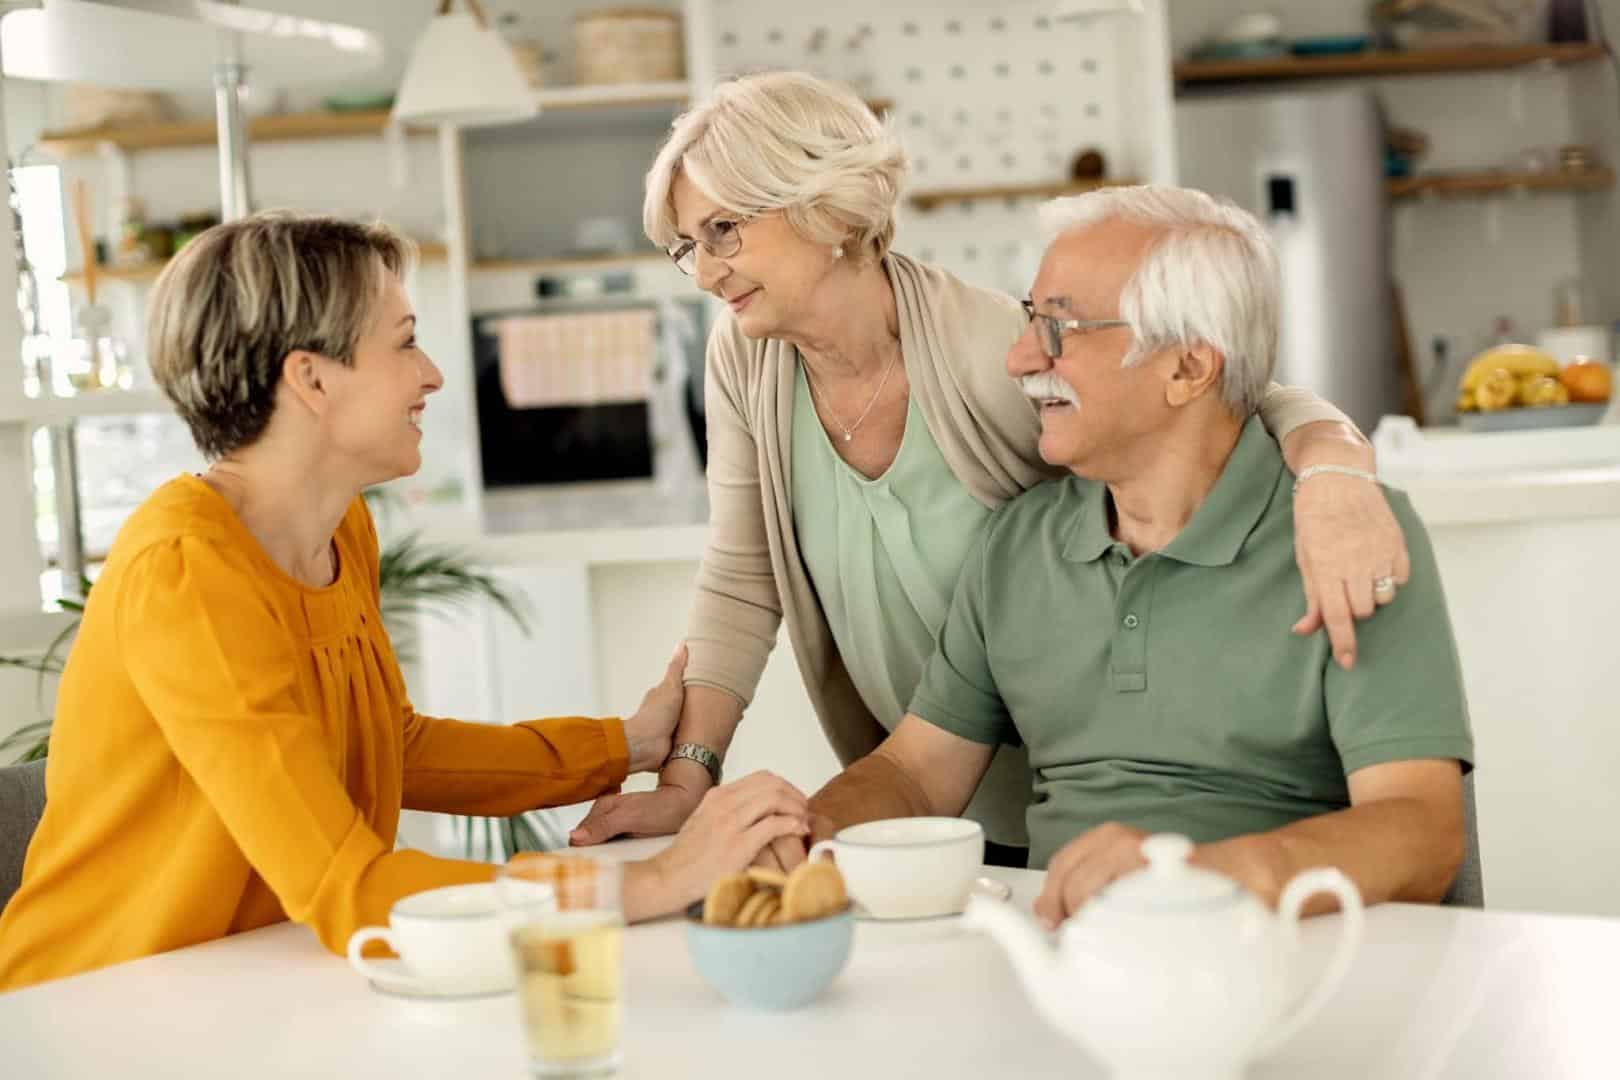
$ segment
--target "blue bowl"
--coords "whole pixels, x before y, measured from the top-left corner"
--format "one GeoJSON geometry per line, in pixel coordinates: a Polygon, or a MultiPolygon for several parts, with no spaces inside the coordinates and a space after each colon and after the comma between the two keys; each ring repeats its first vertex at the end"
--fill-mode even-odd
{"type": "Polygon", "coordinates": [[[687,941],[692,960],[699,973],[732,1004],[753,1009],[779,1011],[803,1007],[815,999],[845,967],[852,949],[854,927],[851,911],[808,922],[760,928],[738,928],[708,925],[701,921],[701,902],[688,910],[687,941]]]}

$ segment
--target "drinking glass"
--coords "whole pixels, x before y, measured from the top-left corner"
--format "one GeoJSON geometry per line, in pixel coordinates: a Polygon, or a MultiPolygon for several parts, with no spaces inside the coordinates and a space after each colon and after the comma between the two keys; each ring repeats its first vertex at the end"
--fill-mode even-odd
{"type": "Polygon", "coordinates": [[[538,1077],[595,1077],[617,1073],[622,1061],[621,1036],[624,922],[621,899],[622,866],[581,853],[524,853],[516,856],[497,873],[497,892],[508,913],[518,976],[517,991],[527,1040],[531,1072],[538,1077]]]}

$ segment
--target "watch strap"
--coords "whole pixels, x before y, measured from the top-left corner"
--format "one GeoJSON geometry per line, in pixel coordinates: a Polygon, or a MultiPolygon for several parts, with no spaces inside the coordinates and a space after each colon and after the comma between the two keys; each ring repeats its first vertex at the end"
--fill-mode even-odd
{"type": "Polygon", "coordinates": [[[710,748],[701,744],[688,742],[677,745],[666,760],[687,759],[702,765],[709,773],[715,785],[720,785],[722,776],[722,765],[720,757],[710,748]]]}

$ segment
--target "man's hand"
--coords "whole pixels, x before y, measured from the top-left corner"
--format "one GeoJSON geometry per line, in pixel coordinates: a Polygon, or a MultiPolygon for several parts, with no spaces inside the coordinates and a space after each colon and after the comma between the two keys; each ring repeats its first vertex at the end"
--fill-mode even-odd
{"type": "Polygon", "coordinates": [[[687,650],[684,642],[676,651],[661,681],[646,693],[636,713],[624,721],[624,730],[629,749],[629,772],[651,771],[661,767],[671,752],[673,733],[680,718],[684,696],[683,676],[687,658],[687,650]]]}
{"type": "Polygon", "coordinates": [[[652,791],[606,795],[598,798],[580,824],[570,833],[569,840],[571,846],[585,846],[606,842],[620,836],[640,837],[669,835],[680,829],[700,803],[703,793],[667,783],[652,791]]]}
{"type": "Polygon", "coordinates": [[[1087,831],[1060,850],[1049,862],[1044,887],[1035,904],[1035,914],[1050,929],[1055,928],[1115,879],[1147,864],[1140,851],[1141,842],[1150,834],[1112,821],[1087,831]]]}
{"type": "MultiPolygon", "coordinates": [[[[1149,833],[1117,823],[1108,823],[1089,830],[1057,853],[1049,863],[1044,888],[1035,905],[1035,913],[1050,928],[1055,928],[1115,879],[1148,864],[1139,847],[1149,833]]],[[[1195,847],[1188,862],[1231,878],[1274,908],[1287,877],[1278,859],[1278,848],[1269,834],[1249,834],[1195,847]]]]}
{"type": "Polygon", "coordinates": [[[810,847],[823,840],[831,839],[837,830],[835,824],[827,816],[811,812],[809,820],[810,829],[808,834],[803,836],[794,835],[778,839],[761,851],[752,865],[778,870],[787,874],[806,860],[810,847]]]}

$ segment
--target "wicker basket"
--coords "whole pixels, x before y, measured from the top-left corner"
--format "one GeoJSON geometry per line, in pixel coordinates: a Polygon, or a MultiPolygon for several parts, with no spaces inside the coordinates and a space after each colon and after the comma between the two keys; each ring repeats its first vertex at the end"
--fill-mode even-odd
{"type": "Polygon", "coordinates": [[[679,81],[685,78],[683,38],[680,15],[672,10],[616,8],[578,14],[573,23],[575,82],[586,85],[679,81]]]}

